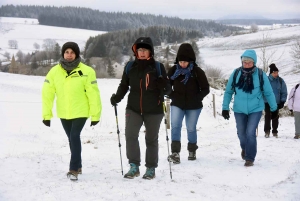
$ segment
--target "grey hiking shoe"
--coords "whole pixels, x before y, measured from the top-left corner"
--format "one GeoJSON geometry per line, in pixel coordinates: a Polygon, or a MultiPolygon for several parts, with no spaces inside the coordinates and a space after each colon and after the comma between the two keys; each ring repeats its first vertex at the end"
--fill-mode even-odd
{"type": "Polygon", "coordinates": [[[79,168],[78,170],[78,174],[82,174],[82,168],[79,168]]]}
{"type": "Polygon", "coordinates": [[[189,151],[188,161],[189,160],[196,160],[196,152],[194,151],[189,151]]]}
{"type": "Polygon", "coordinates": [[[294,138],[295,139],[300,139],[300,135],[298,134],[296,134],[294,138]]]}
{"type": "Polygon", "coordinates": [[[139,166],[133,163],[130,163],[130,168],[128,172],[124,175],[124,178],[133,179],[135,177],[136,177],[140,176],[139,167],[139,166]]]}
{"type": "Polygon", "coordinates": [[[168,162],[173,162],[175,164],[179,164],[180,162],[180,157],[179,153],[175,152],[173,153],[169,156],[168,157],[168,162]]]}
{"type": "Polygon", "coordinates": [[[68,174],[67,172],[67,177],[72,181],[77,181],[78,179],[78,171],[73,170],[69,170],[68,174]]]}
{"type": "Polygon", "coordinates": [[[278,138],[278,133],[272,133],[274,137],[278,138]]]}
{"type": "Polygon", "coordinates": [[[268,138],[269,138],[270,134],[269,132],[265,132],[265,137],[268,138]]]}
{"type": "Polygon", "coordinates": [[[149,168],[147,168],[147,169],[144,175],[143,174],[143,179],[147,179],[150,180],[154,178],[155,178],[155,168],[153,167],[149,168]]]}

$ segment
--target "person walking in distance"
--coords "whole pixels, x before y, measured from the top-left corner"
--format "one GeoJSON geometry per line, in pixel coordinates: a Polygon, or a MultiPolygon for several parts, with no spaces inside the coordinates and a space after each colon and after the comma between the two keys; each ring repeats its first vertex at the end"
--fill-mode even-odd
{"type": "Polygon", "coordinates": [[[230,76],[224,94],[222,108],[222,116],[229,121],[230,116],[229,113],[229,105],[234,93],[234,98],[233,109],[235,118],[238,137],[240,142],[240,146],[242,150],[241,155],[243,160],[246,160],[244,166],[248,167],[253,166],[257,152],[256,130],[265,106],[263,96],[264,96],[270,105],[271,115],[272,119],[277,118],[278,114],[277,106],[274,94],[267,76],[262,70],[256,67],[257,57],[255,50],[246,50],[241,56],[242,66],[234,70],[230,76]]]}
{"type": "Polygon", "coordinates": [[[147,167],[145,174],[143,176],[144,179],[153,179],[155,176],[155,169],[158,165],[158,135],[161,122],[164,115],[163,105],[164,95],[169,93],[171,88],[163,64],[162,64],[154,60],[154,49],[152,41],[150,37],[140,37],[133,44],[132,48],[135,58],[134,62],[129,62],[124,69],[123,75],[116,93],[112,95],[110,100],[112,105],[115,106],[122,100],[128,91],[129,91],[126,110],[126,123],[125,127],[126,147],[126,152],[130,167],[129,171],[124,176],[124,178],[132,179],[140,175],[139,167],[141,163],[139,140],[138,139],[140,129],[144,122],[146,130],[145,134],[146,150],[146,162],[145,166],[147,167]]]}
{"type": "MultiPolygon", "coordinates": [[[[275,96],[278,109],[282,109],[283,108],[287,98],[287,89],[285,81],[280,77],[279,76],[279,71],[275,64],[273,63],[269,66],[270,70],[270,73],[268,77],[273,90],[273,92],[275,96]]],[[[271,121],[272,123],[272,132],[273,136],[277,138],[278,134],[279,116],[275,119],[271,119],[271,114],[270,107],[266,99],[264,99],[265,101],[265,120],[264,127],[265,137],[269,139],[271,127],[271,121]]]]}
{"type": "Polygon", "coordinates": [[[197,142],[197,128],[196,128],[199,116],[203,107],[202,101],[204,97],[208,95],[210,90],[207,78],[203,70],[196,64],[196,56],[191,44],[187,43],[180,44],[177,54],[175,64],[168,72],[168,76],[173,90],[169,96],[172,101],[171,104],[171,149],[172,153],[167,159],[175,164],[180,163],[181,139],[182,120],[185,119],[188,140],[187,149],[189,153],[188,160],[196,160],[196,150],[198,149],[197,142]]]}
{"type": "Polygon", "coordinates": [[[42,112],[43,122],[46,126],[50,127],[51,118],[53,117],[52,110],[54,100],[56,96],[56,107],[57,115],[60,119],[63,127],[68,138],[71,154],[71,158],[67,175],[72,180],[78,180],[78,174],[82,174],[81,143],[80,135],[87,119],[91,118],[91,126],[95,126],[99,121],[101,113],[102,107],[100,98],[100,94],[97,83],[95,71],[90,67],[81,62],[80,51],[76,42],[67,42],[62,46],[61,55],[62,57],[57,65],[51,68],[47,75],[42,88],[42,112]]]}
{"type": "Polygon", "coordinates": [[[300,90],[299,83],[291,89],[288,100],[288,107],[290,110],[292,114],[293,112],[294,117],[295,127],[295,135],[294,139],[300,139],[300,90]]]}

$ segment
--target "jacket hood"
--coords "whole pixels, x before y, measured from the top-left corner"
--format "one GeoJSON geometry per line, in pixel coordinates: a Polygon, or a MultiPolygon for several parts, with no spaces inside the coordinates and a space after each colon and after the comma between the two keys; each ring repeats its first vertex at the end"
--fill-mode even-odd
{"type": "Polygon", "coordinates": [[[154,54],[154,49],[152,41],[150,37],[141,37],[137,39],[134,43],[132,47],[132,50],[136,58],[138,56],[137,51],[137,46],[139,45],[144,46],[146,46],[150,47],[151,54],[150,54],[153,58],[154,54]]]}
{"type": "Polygon", "coordinates": [[[180,61],[188,61],[188,62],[192,61],[196,62],[196,58],[195,53],[191,45],[192,44],[186,43],[182,43],[184,44],[181,44],[178,50],[175,63],[178,63],[180,61]]]}
{"type": "Polygon", "coordinates": [[[256,66],[257,58],[257,56],[255,50],[246,50],[241,56],[241,60],[243,56],[244,57],[248,57],[253,59],[254,61],[254,66],[256,66]]]}

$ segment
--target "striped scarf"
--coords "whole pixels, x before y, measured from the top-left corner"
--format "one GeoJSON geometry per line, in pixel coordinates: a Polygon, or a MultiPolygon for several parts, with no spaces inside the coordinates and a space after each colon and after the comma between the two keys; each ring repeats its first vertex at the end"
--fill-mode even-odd
{"type": "Polygon", "coordinates": [[[185,78],[182,80],[180,81],[183,82],[185,84],[186,84],[188,80],[191,76],[191,71],[192,71],[194,66],[193,62],[190,62],[188,67],[186,68],[182,68],[178,63],[176,66],[176,70],[174,74],[172,74],[174,75],[169,78],[173,80],[174,80],[180,75],[185,75],[185,78]]]}

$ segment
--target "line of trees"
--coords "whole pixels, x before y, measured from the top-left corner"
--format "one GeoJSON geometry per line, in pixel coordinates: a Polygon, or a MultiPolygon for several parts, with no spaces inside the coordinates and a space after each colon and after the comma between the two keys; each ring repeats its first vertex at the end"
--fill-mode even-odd
{"type": "Polygon", "coordinates": [[[64,27],[88,29],[90,30],[111,31],[130,29],[134,29],[142,27],[157,26],[169,26],[183,29],[200,31],[205,35],[210,35],[216,33],[220,33],[227,29],[233,31],[241,30],[243,28],[223,25],[210,20],[181,19],[177,17],[169,17],[158,15],[123,12],[104,12],[87,8],[75,7],[63,7],[45,6],[5,5],[0,6],[0,16],[7,17],[13,17],[36,18],[38,19],[40,24],[45,25],[64,27]]]}

